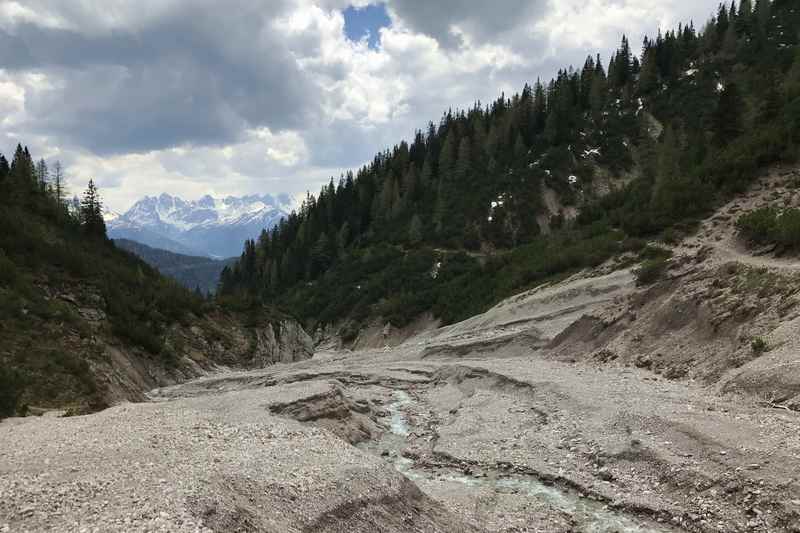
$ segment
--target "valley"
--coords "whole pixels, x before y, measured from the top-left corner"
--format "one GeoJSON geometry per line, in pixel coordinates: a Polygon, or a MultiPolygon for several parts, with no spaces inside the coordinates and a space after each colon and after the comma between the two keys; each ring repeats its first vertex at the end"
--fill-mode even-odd
{"type": "MultiPolygon", "coordinates": [[[[676,245],[666,277],[654,286],[636,285],[634,268],[610,263],[522,293],[463,323],[418,332],[401,342],[354,351],[318,349],[312,359],[247,371],[217,371],[195,380],[150,391],[147,404],[123,404],[86,417],[9,419],[0,425],[0,511],[6,530],[199,531],[435,531],[750,532],[799,531],[798,471],[800,464],[799,373],[788,372],[793,355],[784,330],[794,324],[799,308],[785,300],[778,315],[768,290],[759,295],[757,321],[727,313],[704,280],[724,268],[732,287],[754,267],[729,255],[737,246],[725,217],[732,204],[704,221],[696,235],[676,245]],[[751,348],[729,348],[755,332],[769,339],[769,353],[735,365],[723,365],[721,351],[729,363],[751,348]],[[687,320],[663,318],[664,301],[676,310],[687,297],[698,307],[687,320]],[[781,381],[763,379],[781,367],[781,381]],[[713,333],[703,323],[717,323],[713,333]]],[[[794,303],[800,292],[795,260],[762,257],[757,266],[761,276],[783,276],[782,289],[794,303]]],[[[779,170],[763,178],[745,197],[756,206],[788,179],[779,170]]],[[[735,290],[727,297],[737,306],[735,290]]]]}
{"type": "Polygon", "coordinates": [[[0,0],[2,136],[9,144],[0,155],[0,533],[437,533],[800,533],[800,11],[795,0],[741,0],[729,4],[600,2],[586,10],[560,2],[445,3],[292,1],[219,3],[155,2],[145,10],[130,3],[36,1],[36,10],[0,0]]]}

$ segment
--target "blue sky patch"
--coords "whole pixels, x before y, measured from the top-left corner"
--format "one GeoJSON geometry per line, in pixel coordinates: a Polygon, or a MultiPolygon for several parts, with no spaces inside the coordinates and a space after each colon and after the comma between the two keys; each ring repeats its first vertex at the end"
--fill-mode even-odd
{"type": "Polygon", "coordinates": [[[348,39],[355,42],[359,41],[368,34],[369,36],[369,47],[374,49],[378,47],[380,40],[379,29],[390,26],[391,22],[385,4],[379,3],[368,5],[362,8],[355,8],[351,6],[344,10],[343,13],[345,20],[345,32],[348,39]]]}

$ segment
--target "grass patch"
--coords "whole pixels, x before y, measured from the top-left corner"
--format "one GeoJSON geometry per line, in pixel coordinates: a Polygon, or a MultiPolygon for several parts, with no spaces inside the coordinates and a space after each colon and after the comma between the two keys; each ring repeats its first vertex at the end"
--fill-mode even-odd
{"type": "Polygon", "coordinates": [[[751,348],[754,354],[760,355],[768,351],[769,346],[765,339],[761,337],[754,337],[751,342],[751,348]]]}

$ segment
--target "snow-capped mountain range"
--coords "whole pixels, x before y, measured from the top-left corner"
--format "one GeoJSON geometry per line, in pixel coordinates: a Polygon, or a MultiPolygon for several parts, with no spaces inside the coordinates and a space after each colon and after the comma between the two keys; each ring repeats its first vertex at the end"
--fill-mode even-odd
{"type": "Polygon", "coordinates": [[[166,193],[156,197],[146,197],[134,204],[127,212],[120,214],[109,212],[105,214],[109,237],[129,239],[157,248],[169,250],[175,253],[223,258],[240,255],[245,240],[258,237],[263,229],[270,229],[293,210],[294,200],[287,194],[217,198],[205,196],[195,201],[188,201],[166,193]]]}

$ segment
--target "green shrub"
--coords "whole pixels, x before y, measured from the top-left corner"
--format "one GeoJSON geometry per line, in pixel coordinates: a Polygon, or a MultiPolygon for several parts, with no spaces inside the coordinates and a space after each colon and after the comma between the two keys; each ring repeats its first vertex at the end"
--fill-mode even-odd
{"type": "Polygon", "coordinates": [[[13,262],[0,250],[0,285],[9,286],[13,285],[17,278],[18,272],[13,262]]]}
{"type": "Polygon", "coordinates": [[[748,241],[755,244],[764,244],[770,242],[775,242],[778,232],[778,210],[772,207],[763,207],[740,216],[736,223],[736,227],[742,237],[748,241]]]}
{"type": "Polygon", "coordinates": [[[672,251],[663,247],[650,245],[648,243],[639,253],[639,257],[644,260],[656,260],[667,259],[672,256],[672,251]]]}
{"type": "Polygon", "coordinates": [[[796,209],[787,209],[780,214],[777,218],[777,241],[782,245],[792,249],[797,249],[800,245],[800,210],[796,209]]]}
{"type": "Polygon", "coordinates": [[[768,349],[768,343],[761,337],[755,337],[751,342],[751,348],[754,353],[758,355],[765,353],[768,349]]]}
{"type": "Polygon", "coordinates": [[[673,228],[666,228],[662,233],[662,238],[663,242],[669,245],[673,245],[677,244],[680,240],[680,236],[678,232],[673,228]]]}
{"type": "Polygon", "coordinates": [[[763,207],[741,216],[736,222],[736,226],[741,236],[753,244],[777,244],[789,249],[796,250],[800,248],[800,209],[793,208],[781,210],[771,207],[763,207]]]}
{"type": "Polygon", "coordinates": [[[129,341],[143,348],[153,355],[161,355],[164,344],[164,340],[158,331],[151,326],[138,320],[131,320],[117,319],[112,322],[112,332],[118,337],[129,341]]]}
{"type": "Polygon", "coordinates": [[[19,400],[22,394],[23,390],[22,376],[13,369],[8,368],[3,363],[0,367],[0,419],[9,416],[13,416],[17,411],[19,400]]]}
{"type": "Polygon", "coordinates": [[[669,265],[669,261],[664,257],[659,257],[644,261],[638,269],[634,270],[634,275],[637,285],[642,286],[652,284],[662,279],[669,265]]]}

